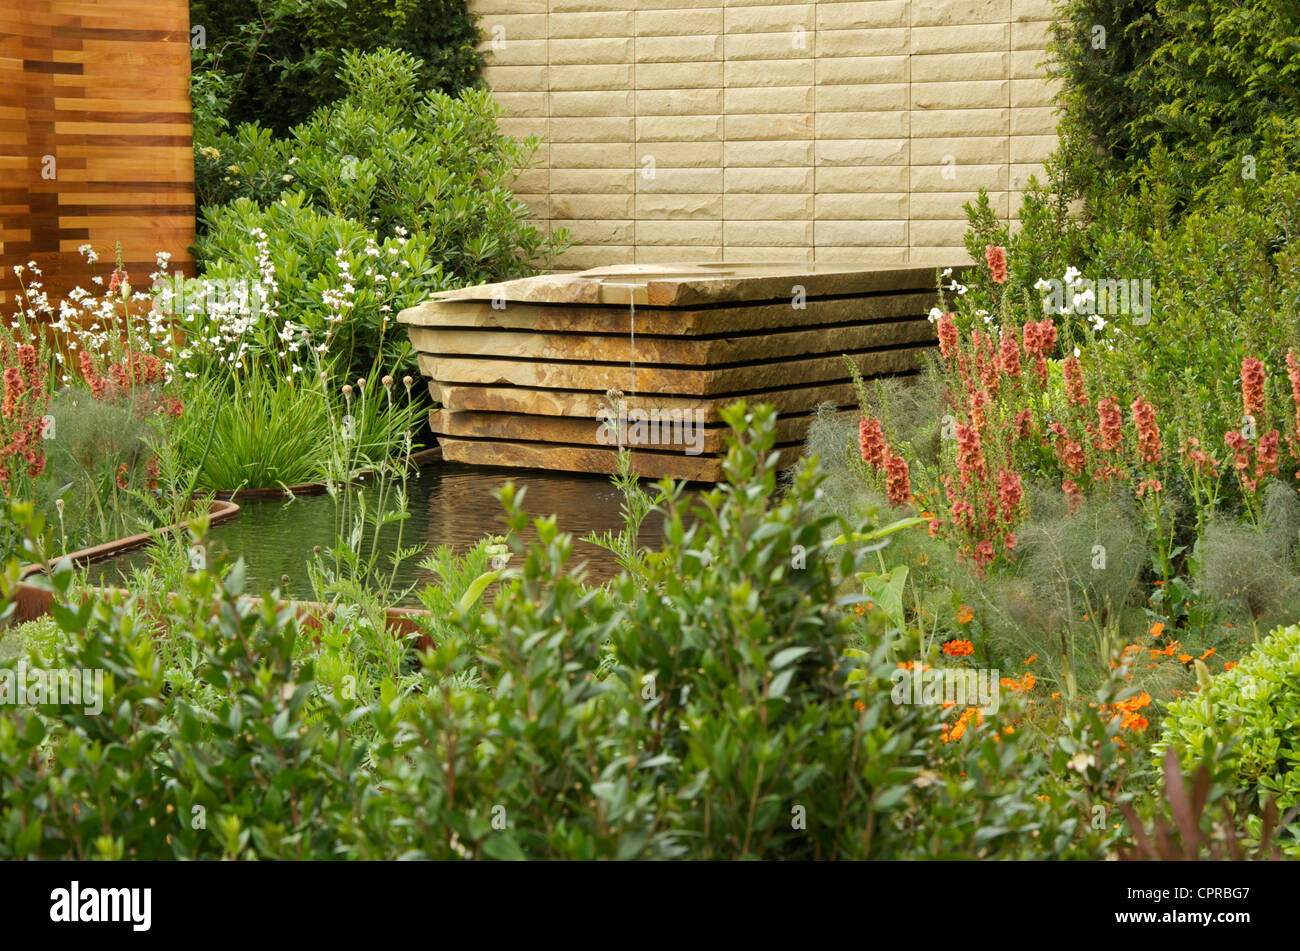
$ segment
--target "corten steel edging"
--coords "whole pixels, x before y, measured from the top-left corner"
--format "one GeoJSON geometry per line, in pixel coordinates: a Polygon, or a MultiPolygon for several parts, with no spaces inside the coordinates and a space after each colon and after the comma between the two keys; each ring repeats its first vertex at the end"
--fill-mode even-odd
{"type": "MultiPolygon", "coordinates": [[[[54,593],[29,584],[20,583],[15,589],[16,619],[19,623],[36,620],[51,613],[54,593]]],[[[429,611],[411,608],[391,607],[385,609],[385,626],[389,632],[401,635],[418,634],[417,646],[421,648],[432,646],[433,642],[416,619],[432,617],[429,611]]],[[[322,617],[328,618],[333,611],[329,605],[320,602],[285,600],[275,600],[277,611],[291,608],[301,627],[306,630],[317,631],[323,627],[322,617]]],[[[83,590],[85,597],[110,598],[118,594],[124,599],[133,596],[127,588],[89,587],[83,590]]],[[[246,595],[236,599],[242,605],[260,605],[262,597],[246,595]]]]}
{"type": "MultiPolygon", "coordinates": [[[[155,533],[142,533],[64,555],[78,566],[90,565],[141,547],[153,540],[155,533]]],[[[20,581],[15,590],[16,618],[18,622],[35,620],[50,613],[53,600],[52,592],[20,581]]],[[[414,618],[432,616],[429,612],[418,609],[393,607],[385,610],[387,630],[403,634],[422,633],[418,646],[428,647],[432,642],[414,618]]],[[[328,616],[332,609],[324,603],[307,601],[277,600],[277,610],[292,607],[301,625],[307,630],[319,630],[322,625],[321,616],[328,616]]],[[[234,502],[218,500],[213,502],[209,512],[210,525],[224,523],[238,516],[240,507],[234,502]]],[[[133,595],[129,589],[110,587],[89,587],[83,590],[87,596],[110,597],[116,594],[126,598],[133,595]]],[[[23,569],[19,579],[26,578],[43,570],[43,565],[33,564],[23,569]]],[[[260,603],[262,598],[253,596],[243,596],[238,599],[241,604],[260,603]]],[[[172,524],[160,531],[173,533],[187,527],[183,524],[172,524]]],[[[63,558],[51,560],[50,568],[63,558]]]]}
{"type": "MultiPolygon", "coordinates": [[[[142,547],[154,539],[156,533],[139,533],[52,559],[49,568],[66,556],[78,567],[94,564],[142,547]]],[[[20,581],[15,590],[16,620],[20,622],[35,620],[50,613],[53,600],[53,593],[20,581]]],[[[432,646],[432,641],[414,618],[432,616],[430,612],[419,609],[391,607],[385,609],[386,629],[402,635],[422,634],[417,643],[421,648],[432,646]]],[[[277,610],[292,606],[296,617],[306,630],[319,630],[322,626],[321,616],[329,616],[332,610],[329,605],[320,602],[285,600],[276,600],[277,610]]],[[[212,525],[225,523],[238,516],[241,507],[232,501],[218,499],[213,502],[209,510],[209,520],[212,525]]],[[[117,594],[125,598],[133,595],[129,589],[106,587],[89,587],[84,589],[87,595],[110,597],[117,594]]],[[[435,448],[412,454],[409,460],[414,467],[442,458],[441,449],[435,448]]],[[[20,579],[29,577],[43,570],[42,565],[32,564],[21,570],[20,579]]],[[[188,525],[179,523],[167,526],[160,531],[170,534],[184,529],[188,525]]],[[[243,596],[238,599],[241,604],[262,602],[260,597],[243,596]]],[[[254,491],[271,491],[283,494],[283,489],[254,491]]]]}
{"type": "MultiPolygon", "coordinates": [[[[49,568],[67,557],[76,566],[90,565],[142,547],[154,539],[156,532],[145,532],[122,538],[67,554],[51,560],[49,568]]],[[[210,525],[222,524],[238,516],[240,507],[232,501],[215,500],[209,508],[208,516],[210,525]]],[[[20,570],[20,580],[44,569],[40,564],[31,564],[20,570]]],[[[175,523],[158,530],[166,534],[173,534],[186,528],[189,523],[175,523]]]]}

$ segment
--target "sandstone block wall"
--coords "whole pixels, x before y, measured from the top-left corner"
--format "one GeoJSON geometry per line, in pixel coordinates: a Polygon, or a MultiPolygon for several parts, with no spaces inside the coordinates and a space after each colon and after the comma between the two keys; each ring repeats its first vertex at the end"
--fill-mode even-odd
{"type": "Polygon", "coordinates": [[[546,140],[534,167],[522,174],[515,189],[541,228],[568,227],[576,246],[559,262],[566,267],[677,261],[708,263],[887,264],[963,259],[964,204],[986,187],[1000,216],[1015,215],[1020,193],[1054,146],[1053,89],[1042,66],[1052,0],[821,0],[805,3],[717,0],[470,0],[484,34],[485,78],[506,111],[502,130],[517,137],[536,133],[546,140]]]}

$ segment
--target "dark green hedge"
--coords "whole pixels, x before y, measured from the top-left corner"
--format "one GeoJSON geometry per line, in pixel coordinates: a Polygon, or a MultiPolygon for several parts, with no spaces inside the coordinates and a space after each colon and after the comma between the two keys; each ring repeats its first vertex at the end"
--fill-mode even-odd
{"type": "Polygon", "coordinates": [[[1189,203],[1218,178],[1264,179],[1295,158],[1300,114],[1300,6],[1290,0],[1070,0],[1061,6],[1052,49],[1057,75],[1065,81],[1063,99],[1068,117],[1100,151],[1104,167],[1132,184],[1140,179],[1156,152],[1168,152],[1182,181],[1183,201],[1189,203]],[[1098,26],[1105,29],[1104,49],[1094,44],[1098,26]]]}
{"type": "Polygon", "coordinates": [[[476,83],[482,59],[476,48],[480,34],[465,0],[191,0],[191,25],[203,28],[205,48],[194,50],[195,80],[220,90],[224,117],[231,127],[252,120],[282,135],[318,108],[343,96],[344,90],[338,74],[345,51],[386,47],[409,52],[424,61],[420,90],[439,90],[451,94],[476,83]]]}

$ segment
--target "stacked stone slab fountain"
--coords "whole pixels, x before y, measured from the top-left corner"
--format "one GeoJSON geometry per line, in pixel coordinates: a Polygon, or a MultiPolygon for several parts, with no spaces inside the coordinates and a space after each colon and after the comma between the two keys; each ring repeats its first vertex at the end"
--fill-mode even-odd
{"type": "Polygon", "coordinates": [[[718,410],[737,399],[774,404],[781,416],[777,444],[798,450],[817,406],[828,401],[848,412],[856,405],[846,354],[866,378],[914,372],[923,353],[934,344],[934,330],[925,317],[937,299],[934,267],[827,269],[750,265],[616,266],[446,291],[400,314],[438,407],[429,418],[447,459],[475,464],[603,473],[613,472],[619,445],[631,450],[637,473],[701,481],[719,481],[727,431],[718,410]]]}

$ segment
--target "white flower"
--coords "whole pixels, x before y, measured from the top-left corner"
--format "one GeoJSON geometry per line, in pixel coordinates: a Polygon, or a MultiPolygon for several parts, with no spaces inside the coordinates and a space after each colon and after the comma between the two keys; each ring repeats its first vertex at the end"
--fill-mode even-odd
{"type": "Polygon", "coordinates": [[[1040,278],[1033,285],[1034,289],[1042,292],[1051,290],[1052,286],[1051,282],[1046,279],[1040,278]]]}
{"type": "Polygon", "coordinates": [[[1072,266],[1066,268],[1067,269],[1063,277],[1063,283],[1070,286],[1081,276],[1081,272],[1072,266]]]}

